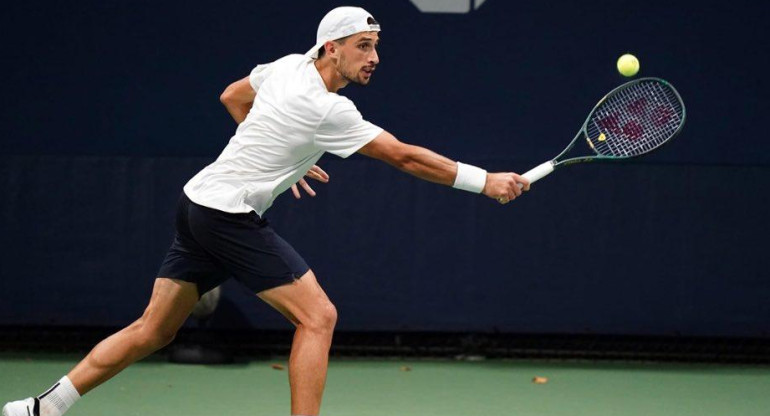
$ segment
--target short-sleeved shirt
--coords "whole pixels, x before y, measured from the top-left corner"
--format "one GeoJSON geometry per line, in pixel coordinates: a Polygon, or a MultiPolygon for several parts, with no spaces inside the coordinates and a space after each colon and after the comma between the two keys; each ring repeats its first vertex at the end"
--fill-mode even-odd
{"type": "Polygon", "coordinates": [[[250,84],[257,92],[252,108],[216,161],[204,168],[185,185],[184,192],[194,203],[225,212],[236,213],[256,212],[260,217],[271,206],[275,198],[296,183],[317,161],[326,151],[346,159],[381,133],[383,129],[365,120],[352,102],[347,98],[328,91],[312,60],[303,55],[288,55],[271,63],[255,67],[249,77],[250,84]]]}

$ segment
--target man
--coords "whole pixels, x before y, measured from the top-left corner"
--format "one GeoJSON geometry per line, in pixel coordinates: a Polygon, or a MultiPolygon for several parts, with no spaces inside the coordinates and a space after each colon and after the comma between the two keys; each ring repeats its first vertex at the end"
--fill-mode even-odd
{"type": "Polygon", "coordinates": [[[340,7],[329,12],[319,24],[316,45],[304,55],[289,55],[271,63],[257,66],[250,75],[228,86],[219,98],[239,125],[234,136],[216,161],[202,170],[185,185],[176,216],[176,237],[158,273],[149,305],[140,319],[100,343],[63,378],[39,396],[9,403],[3,409],[3,416],[61,416],[83,395],[138,360],[170,343],[201,295],[232,276],[297,325],[289,361],[292,415],[318,415],[325,383],[330,345],[337,316],[335,309],[304,260],[261,218],[277,196],[290,188],[298,198],[297,183],[314,196],[303,175],[326,183],[330,177],[314,163],[327,151],[343,158],[357,152],[388,163],[399,169],[426,180],[485,195],[505,204],[529,188],[527,181],[515,173],[489,173],[477,167],[455,162],[426,149],[401,142],[388,132],[364,120],[352,102],[335,92],[351,83],[367,86],[380,61],[376,51],[380,26],[368,12],[358,7],[340,7]]]}

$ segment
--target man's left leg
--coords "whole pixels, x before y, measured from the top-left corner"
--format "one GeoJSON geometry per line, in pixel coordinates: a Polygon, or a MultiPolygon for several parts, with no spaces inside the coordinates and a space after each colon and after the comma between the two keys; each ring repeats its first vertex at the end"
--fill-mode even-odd
{"type": "Polygon", "coordinates": [[[63,378],[40,396],[7,403],[3,408],[3,416],[41,416],[62,415],[81,396],[109,379],[134,362],[170,343],[198,300],[197,286],[193,283],[167,278],[156,278],[149,304],[140,318],[130,325],[102,341],[63,378]]]}
{"type": "Polygon", "coordinates": [[[319,414],[326,377],[329,351],[337,318],[336,309],[318,283],[312,271],[308,272],[295,282],[260,292],[258,296],[286,316],[296,327],[289,362],[289,378],[291,393],[291,415],[315,416],[319,414]]]}

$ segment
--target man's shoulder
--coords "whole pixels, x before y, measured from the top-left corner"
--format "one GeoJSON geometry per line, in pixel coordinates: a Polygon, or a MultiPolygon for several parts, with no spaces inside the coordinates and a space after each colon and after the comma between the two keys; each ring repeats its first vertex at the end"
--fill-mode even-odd
{"type": "Polygon", "coordinates": [[[336,114],[348,112],[351,110],[357,110],[352,101],[346,97],[324,91],[324,90],[314,88],[312,91],[306,91],[306,94],[301,95],[298,100],[294,100],[294,104],[300,106],[307,108],[312,108],[313,112],[326,119],[335,117],[336,114]]]}
{"type": "Polygon", "coordinates": [[[353,101],[347,97],[335,93],[331,93],[327,95],[329,101],[329,105],[333,107],[332,110],[337,112],[351,110],[351,109],[355,110],[356,107],[353,101]]]}
{"type": "Polygon", "coordinates": [[[303,64],[307,64],[309,62],[310,58],[300,54],[290,54],[282,57],[272,62],[270,65],[282,66],[286,65],[291,66],[303,64]]]}

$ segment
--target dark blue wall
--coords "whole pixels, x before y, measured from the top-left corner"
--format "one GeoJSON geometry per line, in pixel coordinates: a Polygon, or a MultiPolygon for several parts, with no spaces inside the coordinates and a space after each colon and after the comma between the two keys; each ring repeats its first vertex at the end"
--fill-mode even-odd
{"type": "MultiPolygon", "coordinates": [[[[746,2],[700,2],[697,9],[662,1],[528,2],[489,0],[469,14],[421,14],[408,0],[360,1],[382,24],[381,64],[370,87],[343,89],[367,118],[406,140],[490,169],[524,171],[554,155],[574,134],[593,104],[606,92],[623,81],[614,68],[615,58],[628,50],[641,58],[641,76],[661,76],[676,85],[688,106],[688,122],[682,135],[660,152],[629,164],[578,166],[546,178],[524,198],[504,207],[479,197],[416,180],[375,161],[354,155],[349,161],[326,156],[322,161],[333,183],[316,186],[317,199],[281,197],[267,215],[278,230],[307,258],[340,311],[340,330],[477,330],[481,331],[768,336],[770,320],[770,277],[767,271],[770,146],[766,142],[768,35],[765,7],[746,2]]],[[[9,4],[0,16],[3,132],[0,138],[0,324],[123,325],[138,315],[144,307],[158,266],[171,239],[173,206],[185,181],[218,154],[235,128],[217,98],[227,84],[246,75],[254,65],[308,49],[314,42],[316,24],[334,2],[99,2],[9,4]]],[[[228,284],[219,326],[286,328],[284,320],[234,284],[228,284]]]]}

